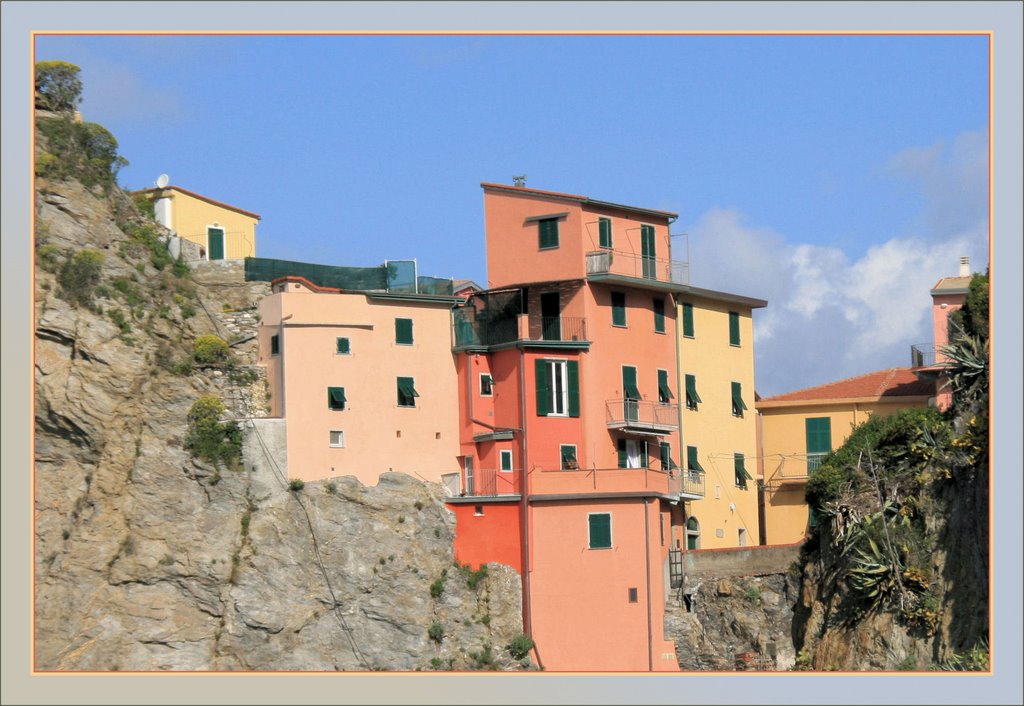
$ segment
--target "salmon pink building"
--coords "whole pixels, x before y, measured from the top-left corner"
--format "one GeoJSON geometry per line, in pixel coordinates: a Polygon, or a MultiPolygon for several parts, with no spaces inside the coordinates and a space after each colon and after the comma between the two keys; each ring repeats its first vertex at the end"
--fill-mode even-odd
{"type": "Polygon", "coordinates": [[[456,513],[456,553],[458,560],[475,565],[496,560],[521,571],[524,591],[524,627],[536,643],[538,657],[546,670],[599,671],[678,671],[674,643],[664,636],[665,605],[682,582],[680,549],[684,543],[685,503],[704,496],[704,474],[682,464],[679,362],[677,351],[677,299],[690,289],[686,264],[672,259],[670,229],[675,213],[595,200],[585,196],[488,183],[483,186],[489,286],[453,312],[460,415],[460,475],[448,481],[456,492],[446,500],[456,513]]]}

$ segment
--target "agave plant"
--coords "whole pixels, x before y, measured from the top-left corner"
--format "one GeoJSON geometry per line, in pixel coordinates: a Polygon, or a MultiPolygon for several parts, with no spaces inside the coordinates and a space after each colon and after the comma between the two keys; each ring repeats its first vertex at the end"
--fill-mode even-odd
{"type": "Polygon", "coordinates": [[[947,381],[943,388],[950,387],[956,400],[978,400],[987,389],[988,371],[988,341],[982,342],[978,337],[968,336],[961,332],[949,345],[940,347],[940,352],[948,358],[951,364],[947,372],[947,381]]]}

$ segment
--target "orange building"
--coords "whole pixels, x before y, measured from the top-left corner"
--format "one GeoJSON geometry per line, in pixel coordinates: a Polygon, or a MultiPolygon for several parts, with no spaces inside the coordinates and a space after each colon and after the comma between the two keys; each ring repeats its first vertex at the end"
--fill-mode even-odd
{"type": "Polygon", "coordinates": [[[891,368],[759,400],[756,404],[760,427],[759,432],[761,448],[759,458],[763,480],[763,530],[766,544],[787,544],[800,541],[805,537],[810,517],[805,495],[807,479],[827,453],[842,445],[855,427],[875,415],[887,416],[906,408],[930,406],[935,394],[934,383],[919,380],[911,368],[891,368]]]}
{"type": "Polygon", "coordinates": [[[489,290],[474,294],[453,315],[460,393],[461,478],[455,479],[457,493],[447,501],[456,514],[456,555],[464,563],[504,562],[522,571],[525,629],[534,638],[542,665],[549,670],[677,671],[674,643],[664,635],[664,604],[682,580],[679,550],[684,540],[683,502],[704,496],[703,473],[681,471],[679,384],[676,336],[676,296],[688,290],[686,264],[671,260],[670,224],[678,217],[673,213],[599,201],[583,196],[484,183],[489,290]]]}

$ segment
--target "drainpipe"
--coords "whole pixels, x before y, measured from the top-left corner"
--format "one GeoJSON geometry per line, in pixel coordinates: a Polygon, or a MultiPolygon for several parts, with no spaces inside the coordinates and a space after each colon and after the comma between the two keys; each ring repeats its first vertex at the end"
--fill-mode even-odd
{"type": "Polygon", "coordinates": [[[643,501],[645,532],[646,587],[647,619],[648,645],[648,653],[649,671],[653,672],[653,648],[652,625],[651,586],[650,541],[649,536],[649,514],[648,505],[650,499],[645,497],[643,501]]]}
{"type": "MultiPolygon", "coordinates": [[[[685,393],[682,386],[683,375],[681,366],[682,360],[681,356],[680,307],[682,303],[682,295],[673,295],[676,312],[674,325],[675,335],[676,361],[676,375],[677,379],[676,389],[678,430],[678,440],[680,460],[680,473],[682,477],[684,473],[682,466],[684,456],[683,429],[683,407],[685,403],[685,393]]],[[[682,512],[682,544],[680,551],[687,551],[686,521],[687,517],[685,501],[680,497],[679,506],[682,512]]],[[[682,561],[682,569],[684,573],[683,580],[685,584],[685,561],[682,561]]],[[[685,483],[685,477],[680,479],[685,483]]]]}
{"type": "MultiPolygon", "coordinates": [[[[520,511],[522,558],[523,620],[524,633],[532,638],[532,618],[530,584],[529,543],[529,527],[528,500],[529,492],[527,472],[528,464],[525,389],[525,351],[521,344],[517,344],[520,357],[519,374],[521,419],[522,432],[521,437],[521,462],[522,466],[520,471],[521,489],[520,511]]],[[[543,668],[538,645],[535,641],[534,650],[539,667],[543,668]]]]}

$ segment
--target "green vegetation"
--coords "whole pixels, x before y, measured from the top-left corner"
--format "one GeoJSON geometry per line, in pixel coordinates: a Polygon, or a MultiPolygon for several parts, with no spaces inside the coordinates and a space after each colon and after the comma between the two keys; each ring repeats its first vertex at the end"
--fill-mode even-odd
{"type": "Polygon", "coordinates": [[[483,563],[477,571],[472,571],[470,563],[459,567],[463,575],[466,579],[468,588],[475,590],[481,581],[487,577],[488,573],[487,565],[483,563]]]}
{"type": "Polygon", "coordinates": [[[217,396],[207,395],[198,399],[192,406],[188,414],[188,429],[185,446],[195,456],[216,464],[223,464],[234,469],[239,466],[241,458],[241,430],[235,422],[223,423],[219,421],[226,408],[217,396]]]}
{"type": "Polygon", "coordinates": [[[64,61],[42,61],[35,64],[35,108],[57,112],[74,112],[81,98],[82,84],[79,77],[80,67],[64,61]]]}
{"type": "Polygon", "coordinates": [[[982,640],[965,652],[955,654],[949,659],[944,661],[932,668],[936,671],[974,671],[983,672],[988,671],[990,662],[989,653],[989,646],[987,640],[982,640]]]}
{"type": "Polygon", "coordinates": [[[288,490],[295,492],[301,491],[304,487],[304,481],[300,479],[292,479],[288,485],[288,490]]]}
{"type": "Polygon", "coordinates": [[[428,635],[430,639],[438,643],[442,642],[445,633],[443,624],[434,620],[428,629],[428,635]]]}
{"type": "Polygon", "coordinates": [[[156,269],[161,271],[176,261],[170,254],[166,242],[159,236],[156,223],[150,222],[127,222],[122,225],[122,229],[129,237],[134,250],[148,254],[152,265],[156,269]]]}
{"type": "Polygon", "coordinates": [[[443,594],[445,587],[445,583],[447,576],[447,569],[443,569],[440,577],[431,584],[429,589],[431,597],[435,599],[439,598],[443,594]]]}
{"type": "Polygon", "coordinates": [[[42,270],[52,273],[57,273],[60,268],[61,262],[61,251],[57,246],[50,244],[39,245],[35,250],[35,258],[38,265],[42,270]]]}
{"type": "Polygon", "coordinates": [[[193,357],[195,362],[203,365],[226,366],[231,363],[231,351],[226,341],[218,336],[214,335],[202,335],[196,338],[193,348],[193,357]]]}
{"type": "Polygon", "coordinates": [[[89,308],[93,307],[95,290],[100,281],[102,266],[104,259],[103,253],[95,249],[85,248],[75,253],[64,261],[58,276],[61,297],[73,304],[89,308]]]}
{"type": "Polygon", "coordinates": [[[534,641],[529,637],[524,634],[519,634],[507,645],[507,649],[512,657],[517,660],[523,660],[534,646],[534,641]]]}
{"type": "Polygon", "coordinates": [[[485,643],[479,652],[470,652],[469,655],[474,662],[473,667],[479,670],[487,669],[492,670],[496,668],[492,647],[489,643],[485,643]]]}
{"type": "Polygon", "coordinates": [[[56,118],[41,118],[36,122],[37,128],[45,139],[40,145],[45,152],[37,156],[35,164],[36,175],[54,180],[76,179],[87,187],[100,186],[106,194],[114,186],[117,172],[129,162],[117,154],[118,143],[111,133],[100,124],[85,122],[75,122],[68,116],[56,118]]]}

